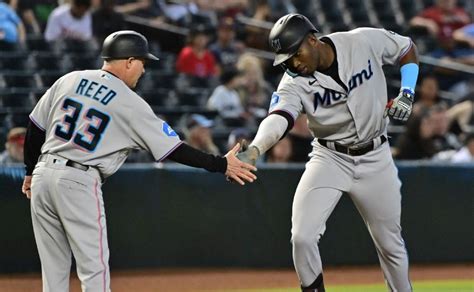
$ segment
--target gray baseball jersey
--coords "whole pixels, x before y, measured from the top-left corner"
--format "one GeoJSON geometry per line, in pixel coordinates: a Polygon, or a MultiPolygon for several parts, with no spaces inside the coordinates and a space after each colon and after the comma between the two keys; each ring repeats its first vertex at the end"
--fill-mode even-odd
{"type": "Polygon", "coordinates": [[[313,142],[313,152],[296,190],[293,204],[292,221],[292,234],[293,256],[296,271],[303,287],[315,285],[322,274],[322,264],[318,247],[318,243],[326,228],[325,223],[337,204],[343,192],[347,192],[360,212],[374,241],[384,275],[391,290],[401,292],[411,291],[411,286],[408,276],[408,258],[401,232],[400,222],[401,206],[400,183],[388,143],[384,143],[388,120],[383,115],[387,100],[386,80],[382,69],[382,65],[395,63],[410,50],[412,43],[410,39],[383,29],[361,28],[346,32],[339,32],[325,36],[334,44],[340,82],[320,72],[315,72],[313,77],[291,76],[288,72],[283,76],[278,88],[272,97],[270,112],[285,111],[295,119],[303,112],[307,114],[309,127],[315,138],[313,142]],[[365,154],[354,156],[338,152],[335,143],[353,147],[372,144],[373,150],[365,154]],[[326,147],[320,144],[318,138],[327,141],[326,147]]]}
{"type": "Polygon", "coordinates": [[[43,291],[69,291],[69,273],[72,255],[76,258],[77,273],[81,281],[83,291],[110,291],[109,251],[107,237],[106,219],[101,187],[102,177],[110,176],[122,165],[131,149],[142,148],[151,152],[156,160],[161,160],[182,143],[178,136],[167,123],[156,117],[149,105],[136,94],[122,81],[110,73],[100,70],[75,71],[62,77],[45,93],[29,117],[37,126],[45,131],[45,141],[41,150],[42,154],[33,172],[31,187],[31,211],[34,232],[43,271],[43,291]]]}
{"type": "Polygon", "coordinates": [[[178,136],[167,123],[158,118],[147,103],[127,86],[121,80],[109,73],[101,70],[74,71],[62,77],[44,94],[31,114],[30,119],[40,128],[46,131],[46,140],[42,147],[42,154],[55,154],[80,163],[98,168],[104,177],[110,176],[124,163],[130,150],[136,148],[142,148],[150,152],[158,162],[181,143],[178,136]]]}
{"type": "Polygon", "coordinates": [[[269,111],[271,112],[279,110],[286,111],[295,119],[303,112],[307,114],[309,128],[315,137],[338,142],[345,145],[351,145],[369,141],[385,133],[388,120],[383,118],[384,109],[387,103],[386,81],[381,65],[396,63],[411,47],[411,39],[383,29],[360,28],[347,32],[338,32],[327,36],[334,44],[337,49],[338,72],[345,88],[329,76],[316,71],[313,78],[299,77],[293,77],[289,74],[284,75],[276,91],[273,95],[269,111]]]}

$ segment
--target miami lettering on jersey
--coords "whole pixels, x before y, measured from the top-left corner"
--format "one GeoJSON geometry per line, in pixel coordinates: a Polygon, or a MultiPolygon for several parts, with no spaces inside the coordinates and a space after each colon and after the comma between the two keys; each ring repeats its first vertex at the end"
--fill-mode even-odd
{"type": "Polygon", "coordinates": [[[368,66],[367,70],[364,69],[362,70],[358,73],[352,76],[351,80],[349,80],[349,84],[348,89],[349,87],[349,92],[351,91],[360,85],[363,84],[364,80],[370,80],[373,75],[373,73],[371,65],[371,61],[369,58],[368,62],[368,66]]]}
{"type": "Polygon", "coordinates": [[[116,96],[116,92],[114,90],[110,89],[106,86],[90,80],[83,78],[79,83],[76,89],[75,93],[92,99],[98,101],[104,105],[106,105],[116,96]]]}
{"type": "Polygon", "coordinates": [[[349,81],[348,85],[349,90],[348,94],[342,93],[328,88],[324,88],[324,92],[322,96],[319,91],[314,94],[314,111],[316,111],[317,107],[320,106],[326,107],[339,102],[347,99],[348,95],[351,91],[364,83],[364,80],[370,80],[373,75],[371,64],[371,60],[369,58],[368,63],[367,71],[366,69],[361,70],[360,72],[353,75],[349,81]]]}

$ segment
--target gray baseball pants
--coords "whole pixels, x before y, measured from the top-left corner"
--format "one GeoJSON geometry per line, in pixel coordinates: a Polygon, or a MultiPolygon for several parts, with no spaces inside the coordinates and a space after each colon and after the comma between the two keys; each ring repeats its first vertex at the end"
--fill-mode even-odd
{"type": "Polygon", "coordinates": [[[110,292],[110,275],[108,263],[109,255],[106,226],[106,220],[102,195],[100,175],[93,167],[86,171],[66,166],[66,160],[54,155],[45,155],[38,163],[33,173],[32,184],[31,213],[34,232],[42,268],[43,292],[64,292],[69,291],[69,285],[72,256],[75,258],[78,276],[81,282],[82,292],[110,292]]]}
{"type": "Polygon", "coordinates": [[[296,271],[303,287],[311,285],[322,271],[322,263],[318,247],[318,243],[325,231],[327,220],[344,192],[348,193],[360,213],[375,244],[382,269],[388,286],[391,291],[405,292],[412,291],[408,271],[409,267],[408,256],[401,234],[400,218],[401,214],[401,195],[400,191],[401,183],[398,177],[398,172],[392,159],[388,142],[382,145],[376,149],[362,156],[350,156],[326,148],[314,142],[314,149],[296,190],[292,211],[292,232],[293,258],[296,271]]]}

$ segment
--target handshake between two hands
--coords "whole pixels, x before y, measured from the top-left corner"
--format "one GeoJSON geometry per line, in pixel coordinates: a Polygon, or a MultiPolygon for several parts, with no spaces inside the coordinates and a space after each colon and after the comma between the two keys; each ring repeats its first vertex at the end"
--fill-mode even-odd
{"type": "Polygon", "coordinates": [[[411,90],[407,89],[402,89],[397,97],[389,101],[386,106],[384,114],[384,119],[388,116],[392,117],[393,119],[398,120],[405,122],[409,117],[411,113],[412,109],[412,105],[414,100],[414,94],[411,90]]]}
{"type": "Polygon", "coordinates": [[[225,174],[228,181],[237,182],[242,185],[245,185],[245,181],[252,182],[257,179],[256,175],[252,171],[257,171],[257,168],[255,167],[257,158],[260,154],[258,148],[254,146],[249,147],[247,142],[244,139],[242,142],[242,148],[239,142],[225,156],[227,160],[227,169],[225,174]]]}

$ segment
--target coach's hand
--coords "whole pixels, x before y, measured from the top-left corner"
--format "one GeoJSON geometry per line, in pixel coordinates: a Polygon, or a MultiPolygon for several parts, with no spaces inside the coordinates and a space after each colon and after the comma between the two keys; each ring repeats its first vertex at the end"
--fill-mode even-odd
{"type": "Polygon", "coordinates": [[[24,181],[22,186],[22,190],[23,194],[25,194],[28,199],[31,199],[31,186],[32,176],[25,176],[24,181]]]}
{"type": "Polygon", "coordinates": [[[237,143],[232,150],[229,151],[225,156],[227,160],[227,169],[225,174],[229,181],[230,180],[235,181],[242,185],[246,185],[245,184],[244,180],[249,182],[253,182],[258,177],[251,171],[255,171],[258,169],[253,165],[239,160],[236,155],[240,148],[240,143],[237,143]]]}
{"type": "Polygon", "coordinates": [[[414,99],[414,93],[407,89],[402,89],[400,93],[395,99],[391,100],[387,103],[386,108],[384,114],[384,118],[388,116],[392,117],[392,118],[397,120],[406,121],[410,115],[412,110],[412,106],[414,99]]]}

